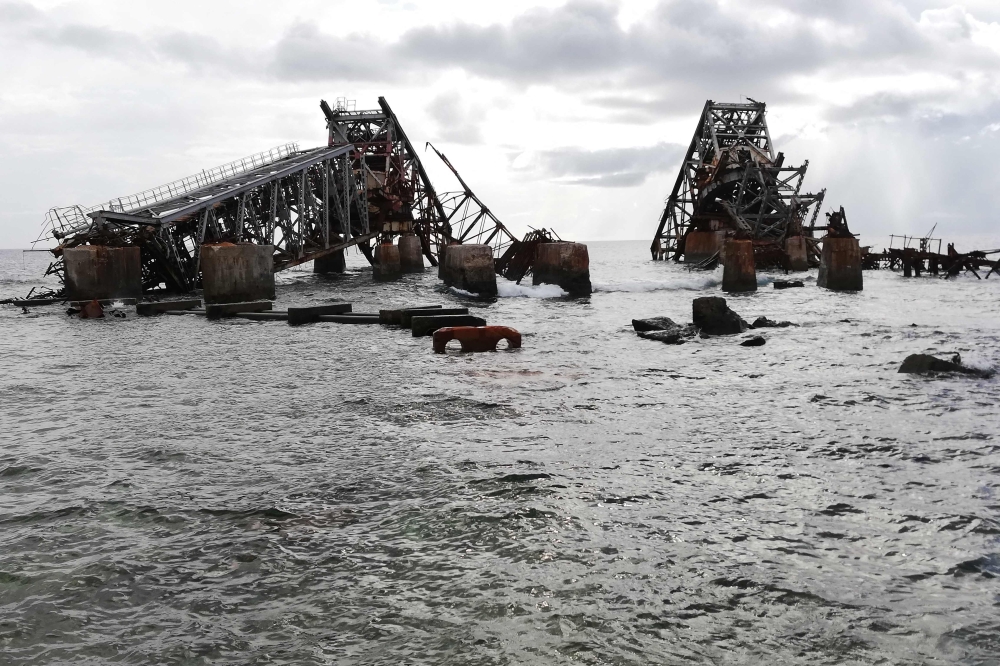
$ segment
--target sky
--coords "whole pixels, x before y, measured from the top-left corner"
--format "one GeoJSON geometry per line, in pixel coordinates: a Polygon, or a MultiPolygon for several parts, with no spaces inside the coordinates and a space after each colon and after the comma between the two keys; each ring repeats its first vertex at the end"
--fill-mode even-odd
{"type": "MultiPolygon", "coordinates": [[[[0,248],[28,247],[38,235],[47,210],[53,206],[89,205],[149,188],[292,140],[304,148],[326,144],[326,130],[318,100],[353,99],[359,108],[375,108],[384,95],[416,147],[430,141],[447,155],[479,197],[517,234],[542,226],[572,240],[650,239],[705,101],[766,101],[771,137],[790,165],[810,161],[804,190],[827,189],[826,208],[844,206],[853,231],[872,237],[903,233],[950,238],[1000,238],[1000,1],[974,0],[961,5],[929,0],[648,0],[490,3],[461,0],[286,0],[281,2],[190,0],[0,0],[0,248]]],[[[420,153],[438,192],[457,188],[432,152],[420,153]]]]}

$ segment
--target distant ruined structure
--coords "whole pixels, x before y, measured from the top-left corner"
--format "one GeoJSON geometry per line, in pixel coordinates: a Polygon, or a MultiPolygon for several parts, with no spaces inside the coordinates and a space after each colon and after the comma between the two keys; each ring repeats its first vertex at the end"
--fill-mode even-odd
{"type": "Polygon", "coordinates": [[[802,269],[819,263],[820,252],[812,236],[826,190],[814,194],[801,191],[808,164],[786,166],[783,153],[775,153],[765,117],[766,105],[751,99],[748,103],[722,103],[707,101],[660,219],[651,247],[653,260],[671,258],[707,267],[717,264],[727,239],[752,240],[756,267],[776,266],[802,269]]]}

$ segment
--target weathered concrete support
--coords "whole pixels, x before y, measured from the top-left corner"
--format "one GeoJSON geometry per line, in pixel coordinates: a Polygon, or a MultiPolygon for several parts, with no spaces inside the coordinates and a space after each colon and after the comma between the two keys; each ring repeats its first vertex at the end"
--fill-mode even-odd
{"type": "Polygon", "coordinates": [[[723,248],[725,237],[725,231],[694,231],[687,234],[685,241],[684,254],[684,263],[699,263],[713,256],[723,248]]]}
{"type": "Polygon", "coordinates": [[[320,274],[339,273],[344,273],[346,270],[345,250],[339,250],[314,260],[314,273],[320,274]]]}
{"type": "Polygon", "coordinates": [[[375,255],[376,263],[373,267],[373,278],[377,281],[389,281],[399,279],[401,275],[400,256],[399,248],[391,244],[387,243],[376,246],[375,255]]]}
{"type": "Polygon", "coordinates": [[[399,237],[398,246],[400,257],[400,264],[402,272],[407,273],[418,273],[423,272],[424,268],[422,249],[420,239],[415,235],[411,234],[407,234],[399,237]]]}
{"type": "Polygon", "coordinates": [[[574,297],[591,295],[592,289],[589,270],[589,255],[587,246],[581,243],[565,242],[554,242],[538,244],[532,270],[533,276],[532,281],[533,285],[546,284],[556,284],[574,297]]]}
{"type": "Polygon", "coordinates": [[[863,289],[863,278],[861,260],[861,252],[858,240],[854,238],[826,238],[823,242],[823,247],[817,283],[819,287],[840,291],[859,291],[863,289]]]}
{"type": "Polygon", "coordinates": [[[492,248],[488,245],[470,244],[468,245],[450,245],[444,253],[440,265],[439,276],[448,285],[484,296],[495,296],[498,292],[492,248]]]}
{"type": "Polygon", "coordinates": [[[72,300],[140,298],[142,290],[140,252],[139,247],[113,247],[94,245],[85,245],[63,250],[67,295],[72,300]]]}
{"type": "Polygon", "coordinates": [[[757,291],[757,284],[753,248],[753,243],[749,240],[728,240],[724,248],[725,260],[722,287],[723,291],[733,293],[757,291]]]}
{"type": "Polygon", "coordinates": [[[438,316],[424,316],[414,317],[411,322],[411,331],[413,337],[419,337],[432,335],[434,331],[444,327],[467,326],[486,326],[486,320],[480,317],[469,315],[440,315],[438,316]]]}
{"type": "Polygon", "coordinates": [[[275,299],[275,283],[273,269],[274,245],[238,244],[203,245],[201,249],[201,267],[204,303],[241,303],[275,299]]]}
{"type": "Polygon", "coordinates": [[[794,271],[803,271],[808,270],[809,266],[808,261],[807,242],[804,236],[791,236],[785,239],[785,251],[789,258],[789,270],[794,271]]]}

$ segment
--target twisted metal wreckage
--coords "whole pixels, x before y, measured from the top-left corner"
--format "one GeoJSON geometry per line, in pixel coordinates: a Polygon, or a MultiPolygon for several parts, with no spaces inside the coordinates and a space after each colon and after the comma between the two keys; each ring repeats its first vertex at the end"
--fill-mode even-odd
{"type": "MultiPolygon", "coordinates": [[[[809,161],[799,166],[786,166],[783,152],[775,153],[765,116],[766,104],[750,99],[748,103],[722,103],[707,101],[671,192],[666,202],[650,249],[654,260],[670,257],[678,261],[685,255],[689,235],[696,232],[711,232],[726,236],[753,239],[757,267],[784,266],[788,259],[783,243],[789,237],[805,235],[810,241],[825,194],[825,189],[816,194],[800,192],[809,161]]],[[[808,244],[809,262],[818,265],[819,252],[814,241],[808,244]]],[[[718,252],[700,262],[706,267],[714,266],[718,259],[718,252]]]]}
{"type": "Polygon", "coordinates": [[[329,134],[328,146],[301,150],[293,142],[132,196],[119,198],[88,208],[77,206],[50,209],[39,241],[56,241],[55,260],[46,271],[65,281],[61,251],[81,244],[140,247],[143,291],[190,292],[200,286],[200,257],[202,245],[225,242],[273,245],[275,272],[356,247],[375,265],[374,246],[403,234],[415,234],[430,265],[437,265],[443,245],[482,243],[492,246],[498,274],[519,281],[528,273],[536,245],[558,238],[545,229],[535,230],[519,241],[469,187],[444,155],[429,145],[459,181],[460,190],[438,194],[402,126],[384,98],[379,97],[379,109],[358,111],[345,98],[338,99],[335,109],[321,100],[329,134]]]}

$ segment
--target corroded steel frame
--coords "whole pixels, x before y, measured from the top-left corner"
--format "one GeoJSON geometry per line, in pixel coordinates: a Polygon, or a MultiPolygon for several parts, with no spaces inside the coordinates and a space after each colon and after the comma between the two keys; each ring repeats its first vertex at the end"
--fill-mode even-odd
{"type": "Polygon", "coordinates": [[[756,240],[780,240],[786,236],[813,228],[826,191],[815,194],[802,194],[801,187],[809,162],[798,167],[784,166],[784,155],[775,152],[766,121],[766,105],[751,99],[749,103],[719,103],[707,100],[671,192],[665,203],[651,247],[653,259],[672,254],[676,260],[683,254],[684,240],[687,234],[696,228],[728,228],[756,240]],[[812,210],[808,226],[805,219],[812,210]]]}

